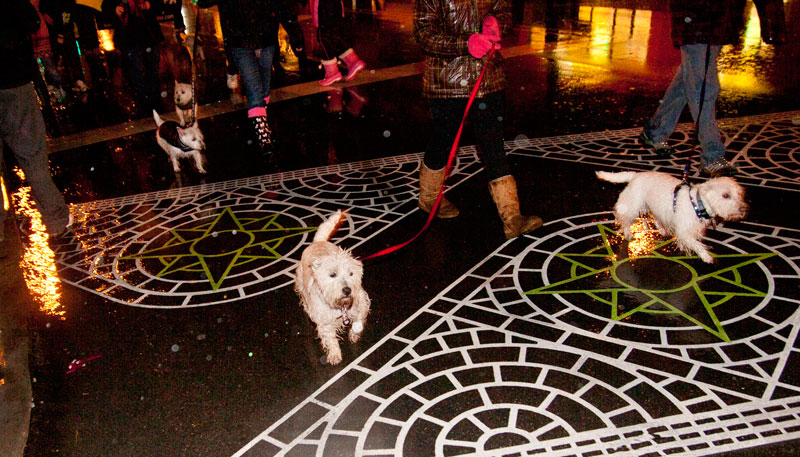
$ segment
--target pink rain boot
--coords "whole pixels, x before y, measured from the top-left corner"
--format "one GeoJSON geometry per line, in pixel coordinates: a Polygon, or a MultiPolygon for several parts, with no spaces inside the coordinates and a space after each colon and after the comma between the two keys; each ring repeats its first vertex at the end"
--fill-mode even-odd
{"type": "Polygon", "coordinates": [[[359,58],[352,48],[348,48],[340,57],[344,62],[348,68],[348,72],[344,79],[347,81],[351,81],[366,67],[366,63],[359,58]]]}
{"type": "Polygon", "coordinates": [[[322,65],[325,71],[325,75],[323,79],[318,82],[322,86],[327,86],[332,84],[342,79],[342,75],[338,68],[338,64],[336,58],[329,60],[322,60],[322,65]]]}

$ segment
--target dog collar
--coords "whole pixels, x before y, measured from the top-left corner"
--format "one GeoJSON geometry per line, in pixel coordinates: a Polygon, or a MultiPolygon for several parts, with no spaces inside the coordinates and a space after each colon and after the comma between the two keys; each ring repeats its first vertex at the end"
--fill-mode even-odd
{"type": "Polygon", "coordinates": [[[683,186],[687,187],[690,202],[698,218],[703,219],[712,220],[713,218],[708,212],[699,194],[699,190],[698,190],[696,199],[692,197],[691,191],[692,187],[690,183],[686,181],[683,181],[675,187],[673,194],[673,212],[676,210],[678,193],[683,186]]]}

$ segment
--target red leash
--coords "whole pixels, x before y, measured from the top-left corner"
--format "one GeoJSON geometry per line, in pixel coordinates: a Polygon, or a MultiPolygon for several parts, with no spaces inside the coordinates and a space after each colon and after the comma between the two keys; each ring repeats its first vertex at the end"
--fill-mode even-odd
{"type": "Polygon", "coordinates": [[[462,120],[450,151],[448,161],[445,169],[444,178],[438,194],[425,223],[419,232],[410,239],[402,243],[389,247],[367,256],[358,259],[362,261],[386,255],[396,251],[408,245],[417,239],[430,225],[434,218],[444,194],[445,182],[449,176],[457,150],[458,145],[469,111],[484,77],[488,64],[488,60],[494,55],[495,49],[493,47],[488,56],[486,64],[482,70],[470,94],[462,120]]]}

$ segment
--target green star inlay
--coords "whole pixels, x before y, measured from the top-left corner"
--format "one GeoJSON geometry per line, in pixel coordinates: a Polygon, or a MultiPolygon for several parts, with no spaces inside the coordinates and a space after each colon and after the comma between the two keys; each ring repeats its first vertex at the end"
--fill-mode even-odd
{"type": "Polygon", "coordinates": [[[239,218],[229,208],[225,208],[213,221],[190,228],[170,230],[171,238],[161,246],[132,255],[121,257],[121,259],[158,259],[164,266],[155,276],[164,277],[172,273],[189,271],[194,272],[203,271],[211,284],[213,290],[217,290],[233,268],[243,265],[258,259],[279,259],[282,255],[276,250],[286,239],[314,231],[317,227],[284,228],[275,221],[281,214],[276,213],[260,218],[239,218]]]}
{"type": "Polygon", "coordinates": [[[620,243],[624,236],[601,223],[598,227],[601,234],[602,244],[583,253],[558,253],[555,257],[569,263],[569,278],[525,292],[530,295],[541,294],[584,294],[610,307],[610,319],[619,321],[638,313],[660,314],[678,316],[706,330],[726,342],[731,341],[714,310],[735,297],[764,297],[767,293],[742,283],[741,268],[766,259],[777,254],[770,253],[714,255],[716,262],[713,266],[705,264],[696,256],[674,255],[675,249],[664,249],[675,243],[674,239],[656,242],[634,257],[621,256],[614,251],[611,240],[620,243]],[[621,297],[633,298],[637,305],[632,309],[621,310],[621,297]]]}

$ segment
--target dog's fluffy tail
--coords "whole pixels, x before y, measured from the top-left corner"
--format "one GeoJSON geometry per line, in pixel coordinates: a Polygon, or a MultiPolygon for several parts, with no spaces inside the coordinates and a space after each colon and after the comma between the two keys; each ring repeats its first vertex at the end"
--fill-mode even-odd
{"type": "Polygon", "coordinates": [[[346,212],[339,210],[332,215],[321,225],[319,227],[313,239],[314,242],[324,241],[328,241],[344,222],[346,218],[346,212]]]}
{"type": "Polygon", "coordinates": [[[164,121],[159,115],[155,109],[153,111],[153,117],[155,122],[157,126],[161,126],[164,122],[164,121]]]}
{"type": "Polygon", "coordinates": [[[631,181],[637,173],[632,171],[618,172],[614,172],[596,171],[596,175],[599,179],[614,183],[627,183],[631,181]]]}

